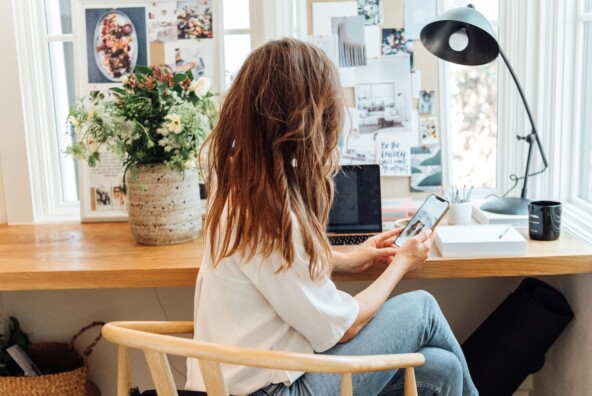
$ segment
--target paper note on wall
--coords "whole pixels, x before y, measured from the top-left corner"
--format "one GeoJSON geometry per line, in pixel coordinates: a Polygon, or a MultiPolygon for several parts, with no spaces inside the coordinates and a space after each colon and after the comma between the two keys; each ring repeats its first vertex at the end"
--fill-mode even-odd
{"type": "Polygon", "coordinates": [[[332,17],[346,17],[357,16],[357,3],[353,0],[348,2],[339,2],[317,3],[313,3],[313,35],[329,35],[333,34],[332,29],[332,17]]]}
{"type": "Polygon", "coordinates": [[[436,17],[436,0],[406,0],[404,5],[405,13],[405,29],[408,40],[420,40],[420,33],[422,28],[436,17]]]}
{"type": "Polygon", "coordinates": [[[376,136],[376,160],[381,169],[381,176],[411,176],[411,171],[410,152],[411,142],[409,138],[410,133],[386,132],[388,133],[381,133],[376,136]]]}
{"type": "Polygon", "coordinates": [[[329,35],[308,36],[308,41],[313,44],[322,49],[331,60],[332,60],[336,67],[339,66],[338,43],[338,36],[334,34],[329,35]]]}
{"type": "Polygon", "coordinates": [[[419,70],[413,70],[415,71],[411,74],[412,80],[412,96],[415,100],[419,98],[419,92],[422,88],[421,71],[419,70]]]}
{"type": "Polygon", "coordinates": [[[365,26],[365,35],[367,55],[368,58],[373,58],[378,57],[382,54],[380,53],[381,47],[380,43],[381,37],[380,38],[381,32],[380,26],[374,25],[370,26],[365,26]]]}

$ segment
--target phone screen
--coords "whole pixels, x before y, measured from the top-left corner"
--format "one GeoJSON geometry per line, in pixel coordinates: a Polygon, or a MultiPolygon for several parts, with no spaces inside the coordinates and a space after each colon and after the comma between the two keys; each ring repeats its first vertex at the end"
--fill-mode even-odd
{"type": "Polygon", "coordinates": [[[396,246],[400,247],[410,238],[420,233],[429,229],[433,230],[448,210],[449,203],[444,199],[432,194],[425,201],[401,233],[394,242],[396,246]]]}

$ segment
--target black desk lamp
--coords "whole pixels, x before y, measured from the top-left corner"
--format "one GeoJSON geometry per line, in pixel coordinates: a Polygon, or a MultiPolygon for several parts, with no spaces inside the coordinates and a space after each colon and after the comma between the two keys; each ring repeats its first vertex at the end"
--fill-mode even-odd
{"type": "Polygon", "coordinates": [[[487,201],[481,206],[482,210],[500,214],[510,214],[517,215],[528,214],[527,183],[529,177],[543,172],[549,166],[540,141],[531,112],[520,84],[509,62],[497,41],[490,23],[482,14],[475,10],[473,4],[448,10],[425,26],[420,33],[421,43],[432,53],[443,60],[464,65],[481,65],[493,61],[499,54],[504,61],[517,87],[525,107],[532,129],[531,133],[525,136],[517,136],[518,140],[524,140],[529,144],[529,148],[524,176],[519,178],[514,175],[510,176],[516,183],[523,178],[523,186],[520,198],[501,197],[487,201]],[[536,141],[545,168],[537,172],[529,174],[530,163],[533,146],[536,141]]]}

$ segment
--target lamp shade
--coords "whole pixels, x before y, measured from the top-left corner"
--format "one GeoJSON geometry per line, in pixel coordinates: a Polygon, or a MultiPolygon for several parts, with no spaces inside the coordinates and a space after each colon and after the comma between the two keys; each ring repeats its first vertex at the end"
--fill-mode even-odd
{"type": "Polygon", "coordinates": [[[481,65],[493,61],[501,52],[493,30],[488,20],[470,5],[467,7],[462,7],[451,9],[445,12],[424,27],[420,34],[421,42],[432,54],[446,61],[464,65],[481,65]]]}

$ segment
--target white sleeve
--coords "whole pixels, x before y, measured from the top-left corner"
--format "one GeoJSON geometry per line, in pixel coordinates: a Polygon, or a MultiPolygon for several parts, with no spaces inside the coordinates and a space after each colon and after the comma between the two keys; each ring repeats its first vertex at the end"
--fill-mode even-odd
{"type": "Polygon", "coordinates": [[[343,336],[357,318],[359,307],[357,301],[350,295],[337,289],[334,283],[329,279],[321,281],[312,281],[309,275],[309,259],[304,250],[298,227],[294,226],[294,233],[295,259],[290,269],[280,272],[275,271],[281,266],[282,260],[280,253],[276,251],[258,264],[256,260],[240,266],[243,272],[268,301],[280,317],[308,340],[316,352],[322,352],[334,346],[343,336]]]}

